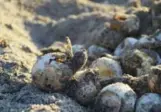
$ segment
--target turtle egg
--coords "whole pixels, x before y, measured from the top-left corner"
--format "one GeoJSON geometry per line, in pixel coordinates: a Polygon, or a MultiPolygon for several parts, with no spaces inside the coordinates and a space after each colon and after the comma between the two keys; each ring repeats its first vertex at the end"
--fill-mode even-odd
{"type": "Polygon", "coordinates": [[[65,86],[68,81],[68,80],[72,75],[73,73],[71,69],[66,64],[56,61],[56,57],[51,53],[47,54],[45,54],[45,55],[39,58],[33,67],[32,71],[32,75],[33,83],[38,87],[44,90],[51,91],[55,91],[64,89],[65,86]]]}

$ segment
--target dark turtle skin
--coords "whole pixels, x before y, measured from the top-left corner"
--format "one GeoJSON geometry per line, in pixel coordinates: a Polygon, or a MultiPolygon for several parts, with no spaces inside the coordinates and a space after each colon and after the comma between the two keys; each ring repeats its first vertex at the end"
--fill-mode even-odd
{"type": "Polygon", "coordinates": [[[65,40],[64,44],[63,42],[58,42],[58,44],[54,43],[50,46],[46,48],[43,48],[39,51],[41,51],[43,55],[47,54],[47,53],[60,52],[65,54],[68,59],[69,57],[69,59],[73,57],[73,53],[71,41],[69,37],[66,37],[65,40]]]}
{"type": "Polygon", "coordinates": [[[83,68],[86,64],[88,56],[87,55],[87,51],[84,49],[81,51],[76,52],[73,57],[72,46],[69,38],[66,38],[67,44],[63,46],[63,43],[60,47],[60,50],[59,50],[55,52],[49,48],[49,50],[44,50],[43,53],[48,53],[46,54],[45,54],[41,57],[38,60],[33,67],[32,74],[33,84],[35,85],[41,89],[47,91],[63,91],[66,87],[67,86],[69,81],[74,74],[79,70],[83,68]],[[61,46],[66,48],[62,48],[62,49],[66,50],[63,52],[61,51],[61,46]],[[43,66],[44,66],[44,68],[40,67],[43,66]],[[43,65],[40,65],[41,64],[43,65]]]}
{"type": "Polygon", "coordinates": [[[68,84],[68,89],[66,90],[68,95],[73,98],[77,100],[80,104],[85,105],[92,104],[94,102],[95,98],[100,90],[101,88],[99,81],[98,75],[98,71],[95,69],[84,69],[86,70],[79,71],[73,76],[71,80],[69,86],[68,84]]]}
{"type": "Polygon", "coordinates": [[[41,49],[42,54],[45,55],[43,54],[54,53],[52,54],[56,57],[56,61],[60,61],[66,64],[72,69],[73,73],[74,73],[78,70],[82,68],[86,65],[88,57],[86,49],[81,49],[81,51],[77,51],[77,52],[73,54],[72,46],[71,41],[69,37],[66,37],[66,39],[65,43],[60,43],[63,44],[63,45],[58,48],[57,49],[55,45],[55,47],[53,46],[49,46],[51,47],[41,49]]]}
{"type": "Polygon", "coordinates": [[[87,52],[85,49],[81,51],[75,53],[72,59],[68,62],[67,63],[71,69],[72,69],[74,73],[79,70],[81,69],[86,65],[88,57],[87,52]]]}

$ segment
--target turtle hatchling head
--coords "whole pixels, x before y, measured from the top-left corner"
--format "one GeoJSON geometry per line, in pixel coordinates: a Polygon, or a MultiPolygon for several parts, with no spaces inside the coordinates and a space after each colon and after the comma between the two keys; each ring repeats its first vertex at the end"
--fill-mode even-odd
{"type": "Polygon", "coordinates": [[[71,38],[67,37],[65,38],[65,42],[61,42],[57,41],[52,44],[52,45],[47,48],[44,48],[39,51],[41,51],[43,55],[48,53],[59,52],[64,53],[68,58],[72,58],[73,56],[72,44],[70,39],[71,38]]]}
{"type": "Polygon", "coordinates": [[[87,52],[84,48],[83,50],[76,52],[70,62],[69,65],[72,69],[74,73],[79,70],[81,69],[86,65],[88,57],[87,52]]]}

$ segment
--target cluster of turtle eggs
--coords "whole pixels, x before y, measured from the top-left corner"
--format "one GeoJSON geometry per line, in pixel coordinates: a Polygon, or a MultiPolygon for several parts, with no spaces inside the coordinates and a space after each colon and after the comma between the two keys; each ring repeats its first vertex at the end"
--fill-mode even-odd
{"type": "Polygon", "coordinates": [[[97,45],[92,45],[86,51],[84,45],[73,45],[72,50],[70,45],[65,45],[71,43],[62,43],[61,46],[63,50],[49,50],[53,52],[49,52],[40,57],[35,64],[32,70],[33,84],[34,84],[41,89],[49,91],[64,91],[70,96],[83,105],[87,106],[91,105],[93,108],[92,110],[96,112],[135,112],[159,112],[159,105],[161,105],[161,99],[160,95],[152,93],[148,93],[142,96],[138,100],[137,94],[133,91],[129,85],[121,83],[116,83],[112,84],[102,87],[100,83],[101,80],[116,77],[121,77],[124,73],[128,73],[134,76],[139,76],[147,74],[152,66],[156,65],[161,63],[160,55],[156,51],[154,46],[155,42],[160,41],[161,36],[159,34],[153,38],[143,37],[138,39],[131,37],[127,38],[122,42],[116,48],[113,54],[114,56],[106,49],[97,45]],[[153,50],[146,49],[146,45],[153,49],[153,50]],[[95,60],[90,61],[92,62],[87,61],[87,57],[89,60],[91,58],[95,60]],[[67,47],[64,50],[64,46],[69,46],[67,47]],[[74,55],[68,55],[72,53],[74,55]],[[77,58],[78,56],[81,60],[77,58]],[[87,56],[88,51],[88,57],[87,56]]]}

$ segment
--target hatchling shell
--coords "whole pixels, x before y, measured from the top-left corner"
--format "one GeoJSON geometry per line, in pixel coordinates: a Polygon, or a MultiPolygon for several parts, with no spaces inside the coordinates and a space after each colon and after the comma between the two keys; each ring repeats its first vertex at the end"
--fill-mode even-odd
{"type": "Polygon", "coordinates": [[[59,62],[58,63],[55,59],[56,57],[51,53],[47,54],[46,54],[38,59],[34,66],[33,65],[32,73],[33,83],[39,87],[40,88],[44,90],[48,90],[53,91],[62,90],[65,86],[68,81],[69,78],[73,75],[73,71],[68,67],[69,66],[63,63],[59,62]]]}
{"type": "Polygon", "coordinates": [[[116,61],[112,59],[104,57],[100,58],[99,58],[94,61],[91,65],[90,68],[97,68],[99,73],[99,77],[102,79],[105,78],[109,78],[117,76],[121,76],[122,74],[122,70],[120,64],[116,61]]]}

